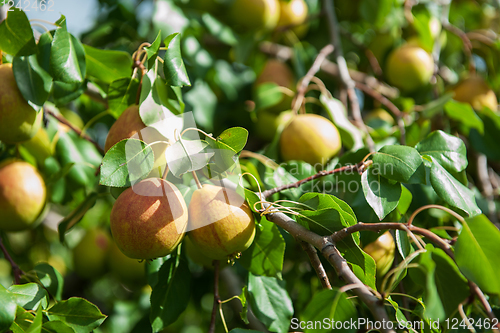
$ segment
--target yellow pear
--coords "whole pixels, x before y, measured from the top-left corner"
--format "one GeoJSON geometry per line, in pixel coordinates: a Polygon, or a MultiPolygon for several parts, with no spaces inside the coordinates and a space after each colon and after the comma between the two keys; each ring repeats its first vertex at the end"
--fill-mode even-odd
{"type": "Polygon", "coordinates": [[[7,143],[19,143],[31,139],[38,131],[41,125],[43,115],[42,111],[38,112],[29,105],[22,95],[16,83],[12,68],[12,64],[2,64],[0,67],[0,141],[7,143]]]}
{"type": "Polygon", "coordinates": [[[340,151],[341,147],[341,140],[339,132],[333,123],[327,119],[318,115],[312,114],[299,114],[292,119],[284,129],[281,134],[280,141],[280,149],[282,158],[286,161],[293,160],[304,161],[314,166],[318,164],[323,165],[340,151]]]}
{"type": "Polygon", "coordinates": [[[44,181],[36,168],[29,164],[23,161],[6,161],[0,165],[0,230],[9,231],[19,231],[31,228],[44,208],[46,200],[46,189],[44,181]]]}
{"type": "Polygon", "coordinates": [[[139,259],[152,259],[165,256],[173,251],[183,238],[187,225],[188,220],[186,204],[182,195],[175,185],[165,180],[158,178],[150,178],[143,180],[121,193],[111,209],[110,224],[113,237],[119,249],[130,258],[139,259]]]}
{"type": "Polygon", "coordinates": [[[494,111],[498,111],[498,101],[496,96],[493,90],[491,90],[483,78],[479,76],[472,76],[460,82],[453,90],[455,94],[454,99],[460,102],[469,103],[474,109],[478,110],[482,110],[483,107],[487,107],[494,111]]]}
{"type": "Polygon", "coordinates": [[[308,9],[307,5],[304,0],[293,0],[289,1],[281,0],[279,1],[280,9],[280,14],[278,23],[276,27],[282,27],[291,25],[296,26],[300,25],[304,23],[307,17],[308,13],[308,9]]]}
{"type": "Polygon", "coordinates": [[[395,243],[393,238],[390,232],[388,230],[384,233],[373,242],[365,246],[363,250],[368,254],[375,260],[376,264],[376,269],[378,277],[384,276],[388,272],[391,267],[394,260],[395,252],[395,243]]]}
{"type": "Polygon", "coordinates": [[[192,196],[189,206],[189,237],[197,248],[209,258],[220,260],[234,255],[247,249],[252,244],[255,234],[255,227],[254,218],[252,212],[246,203],[244,198],[232,189],[211,185],[205,184],[202,188],[195,191],[192,196]]]}
{"type": "Polygon", "coordinates": [[[412,44],[408,44],[398,48],[391,52],[387,60],[386,74],[389,82],[398,88],[406,92],[412,92],[428,84],[434,72],[434,62],[432,56],[420,47],[412,44]]]}
{"type": "Polygon", "coordinates": [[[279,19],[279,5],[278,0],[234,0],[229,11],[229,16],[236,27],[245,32],[251,32],[261,30],[271,30],[275,28],[279,19]]]}

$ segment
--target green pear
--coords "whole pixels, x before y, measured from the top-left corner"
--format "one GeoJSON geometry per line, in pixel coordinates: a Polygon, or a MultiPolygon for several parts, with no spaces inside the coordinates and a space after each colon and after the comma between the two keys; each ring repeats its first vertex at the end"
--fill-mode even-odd
{"type": "Polygon", "coordinates": [[[88,230],[77,246],[73,250],[73,267],[75,272],[82,278],[90,279],[98,277],[104,273],[106,269],[107,257],[111,242],[108,232],[99,228],[93,228],[88,230]]]}
{"type": "Polygon", "coordinates": [[[341,138],[337,129],[333,123],[327,119],[318,115],[312,114],[299,114],[293,118],[283,130],[280,139],[280,149],[282,158],[286,161],[295,160],[304,161],[314,166],[320,164],[323,166],[334,156],[341,150],[341,138]]]}
{"type": "Polygon", "coordinates": [[[390,269],[394,260],[395,252],[395,243],[393,238],[390,232],[388,230],[384,233],[373,242],[365,246],[363,250],[368,254],[375,260],[376,266],[377,276],[381,277],[385,275],[390,269]]]}
{"type": "Polygon", "coordinates": [[[243,197],[233,190],[213,185],[205,184],[202,188],[198,189],[193,193],[189,206],[189,235],[190,239],[199,250],[209,258],[219,260],[225,259],[229,256],[233,256],[247,249],[252,244],[255,234],[255,226],[253,214],[243,197]]]}
{"type": "Polygon", "coordinates": [[[139,259],[152,259],[165,256],[173,251],[183,238],[187,225],[188,220],[186,204],[182,195],[175,185],[165,180],[158,178],[147,178],[124,191],[114,203],[110,217],[110,224],[113,237],[119,249],[130,258],[139,259]]]}
{"type": "Polygon", "coordinates": [[[237,27],[244,32],[253,32],[261,30],[271,30],[275,28],[279,19],[279,5],[278,0],[234,0],[229,10],[229,17],[236,27],[237,27]]]}
{"type": "Polygon", "coordinates": [[[23,161],[10,161],[3,162],[0,166],[0,230],[9,231],[19,231],[32,228],[35,222],[45,206],[46,200],[46,187],[44,181],[36,168],[29,164],[23,161]]]}
{"type": "Polygon", "coordinates": [[[128,286],[132,287],[143,286],[146,282],[145,266],[145,262],[136,259],[132,259],[123,254],[113,241],[110,246],[109,255],[109,265],[111,273],[121,282],[128,286]]]}
{"type": "Polygon", "coordinates": [[[412,92],[428,84],[434,72],[434,60],[430,54],[420,47],[412,44],[406,44],[391,52],[387,60],[386,74],[390,84],[392,84],[405,92],[412,92]]]}
{"type": "Polygon", "coordinates": [[[38,112],[29,105],[22,95],[16,83],[12,68],[12,64],[2,64],[0,67],[0,141],[7,143],[19,143],[31,139],[38,131],[41,125],[43,115],[42,111],[38,112]]]}

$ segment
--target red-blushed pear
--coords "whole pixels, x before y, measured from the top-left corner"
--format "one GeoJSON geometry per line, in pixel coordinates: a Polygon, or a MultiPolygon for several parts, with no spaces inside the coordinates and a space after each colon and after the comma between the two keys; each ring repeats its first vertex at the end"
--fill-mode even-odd
{"type": "Polygon", "coordinates": [[[455,94],[454,99],[460,102],[469,103],[474,109],[478,110],[482,110],[483,107],[487,107],[494,111],[498,111],[498,101],[494,91],[490,89],[488,85],[482,77],[478,76],[472,76],[460,82],[453,90],[455,94]]]}
{"type": "Polygon", "coordinates": [[[412,44],[406,44],[391,52],[387,60],[386,74],[390,84],[392,84],[405,92],[412,92],[428,84],[434,72],[434,60],[430,54],[420,47],[412,44]]]}
{"type": "Polygon", "coordinates": [[[81,277],[87,279],[97,278],[105,272],[106,268],[108,252],[110,248],[111,242],[108,232],[100,228],[93,228],[88,230],[77,246],[73,250],[73,267],[75,272],[81,277]]]}
{"type": "Polygon", "coordinates": [[[114,203],[111,213],[110,220],[111,231],[116,244],[121,251],[130,258],[139,259],[152,259],[165,256],[173,251],[183,238],[187,225],[188,220],[186,204],[182,195],[175,185],[165,180],[158,178],[148,178],[137,183],[123,192],[114,203]]]}
{"type": "Polygon", "coordinates": [[[40,128],[43,115],[42,111],[38,112],[29,105],[22,95],[16,83],[12,68],[12,64],[4,64],[0,66],[0,141],[7,143],[19,143],[31,139],[37,133],[40,128]]]}
{"type": "Polygon", "coordinates": [[[105,150],[106,152],[113,146],[120,141],[126,139],[130,138],[139,132],[146,127],[140,117],[138,105],[131,105],[121,114],[115,122],[110,129],[106,138],[105,145],[105,150]]]}
{"type": "Polygon", "coordinates": [[[380,277],[384,276],[390,269],[394,260],[395,252],[395,243],[391,234],[389,231],[387,231],[379,237],[373,242],[365,246],[363,250],[373,258],[376,262],[376,266],[377,276],[380,277]]]}
{"type": "Polygon", "coordinates": [[[280,149],[283,160],[288,161],[293,160],[304,161],[314,166],[319,164],[323,165],[340,151],[341,147],[341,137],[335,125],[327,119],[321,116],[313,114],[299,114],[292,120],[288,124],[282,131],[280,139],[280,149]]]}
{"type": "Polygon", "coordinates": [[[9,231],[19,231],[34,227],[35,222],[44,208],[46,201],[46,187],[44,181],[35,167],[23,161],[14,161],[10,160],[0,164],[0,230],[9,231]]]}
{"type": "Polygon", "coordinates": [[[213,259],[222,260],[235,255],[247,249],[252,244],[255,234],[255,226],[253,214],[243,198],[235,191],[228,188],[206,184],[193,193],[189,206],[189,235],[190,239],[199,250],[208,257],[213,259]]]}
{"type": "MultiPolygon", "coordinates": [[[[213,263],[214,259],[206,256],[202,250],[193,243],[190,239],[188,235],[183,239],[184,249],[188,257],[195,263],[206,268],[213,269],[214,267],[213,263]]],[[[222,268],[228,265],[228,261],[221,261],[219,267],[222,268]]]]}

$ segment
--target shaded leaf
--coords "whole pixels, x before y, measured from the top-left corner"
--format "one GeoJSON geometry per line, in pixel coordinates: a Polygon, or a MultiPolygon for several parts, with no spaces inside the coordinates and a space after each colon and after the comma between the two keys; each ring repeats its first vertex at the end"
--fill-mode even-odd
{"type": "Polygon", "coordinates": [[[145,48],[147,55],[147,68],[150,69],[155,65],[156,59],[158,56],[159,49],[161,44],[161,31],[162,30],[158,31],[158,34],[154,41],[150,46],[146,47],[145,48]]]}
{"type": "Polygon", "coordinates": [[[38,64],[37,55],[32,55],[28,57],[15,57],[13,61],[13,70],[17,85],[23,96],[27,100],[38,106],[42,106],[48,98],[52,85],[52,77],[38,64]]]}
{"type": "Polygon", "coordinates": [[[373,168],[377,168],[380,175],[384,176],[385,178],[394,180],[405,183],[425,183],[425,171],[421,156],[415,148],[397,145],[386,145],[373,155],[373,168]]]}
{"type": "Polygon", "coordinates": [[[449,100],[444,106],[445,111],[448,117],[452,119],[456,120],[470,129],[476,129],[481,135],[484,131],[484,125],[482,120],[478,116],[475,112],[472,107],[469,103],[464,103],[453,100],[449,100]]]}
{"type": "Polygon", "coordinates": [[[464,142],[459,138],[446,133],[440,130],[437,130],[428,135],[424,140],[417,144],[416,148],[421,155],[426,155],[431,156],[442,166],[450,172],[461,172],[466,168],[468,163],[466,153],[466,148],[464,142]]]}
{"type": "Polygon", "coordinates": [[[42,288],[39,284],[33,283],[26,283],[28,284],[16,285],[12,285],[8,290],[12,295],[14,301],[20,306],[27,310],[36,310],[41,305],[42,308],[46,308],[48,304],[48,296],[46,290],[42,288]]]}
{"type": "Polygon", "coordinates": [[[85,215],[95,204],[99,195],[95,192],[92,192],[70,213],[67,215],[59,222],[58,227],[59,239],[62,244],[65,240],[65,234],[79,222],[85,215]]]}
{"type": "Polygon", "coordinates": [[[62,296],[63,287],[64,281],[62,275],[53,267],[46,263],[39,263],[34,267],[34,271],[41,284],[42,284],[53,298],[57,300],[61,300],[62,296]]]}
{"type": "Polygon", "coordinates": [[[201,169],[208,164],[208,162],[213,155],[214,154],[205,152],[205,148],[209,145],[205,142],[200,140],[186,140],[180,139],[166,149],[165,155],[170,171],[174,176],[179,177],[184,173],[201,169]]]}
{"type": "Polygon", "coordinates": [[[381,220],[397,207],[402,193],[402,186],[399,182],[394,183],[390,183],[387,179],[373,172],[373,168],[370,168],[366,171],[362,173],[361,180],[362,187],[366,199],[368,203],[374,210],[380,220],[381,220]]]}
{"type": "Polygon", "coordinates": [[[109,111],[111,115],[117,118],[122,114],[125,109],[136,102],[137,93],[139,86],[139,80],[135,78],[122,78],[114,81],[109,85],[107,98],[108,102],[109,111]]]}

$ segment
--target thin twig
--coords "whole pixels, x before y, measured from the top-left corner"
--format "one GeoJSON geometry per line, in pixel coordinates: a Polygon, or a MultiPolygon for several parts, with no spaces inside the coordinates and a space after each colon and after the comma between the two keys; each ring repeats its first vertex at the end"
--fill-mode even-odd
{"type": "Polygon", "coordinates": [[[462,40],[464,48],[464,52],[468,60],[469,64],[469,72],[471,73],[475,73],[475,66],[472,57],[472,51],[473,47],[471,42],[469,38],[466,33],[457,27],[448,22],[442,22],[442,27],[452,33],[459,37],[462,40]]]}
{"type": "Polygon", "coordinates": [[[295,183],[287,184],[272,189],[266,190],[262,194],[265,199],[274,194],[288,189],[300,187],[303,184],[314,180],[321,177],[337,173],[355,170],[359,173],[364,171],[372,162],[370,161],[363,161],[357,164],[344,166],[336,169],[327,171],[325,170],[319,172],[311,176],[301,180],[295,183]]]}
{"type": "MultiPolygon", "coordinates": [[[[349,69],[349,74],[354,81],[363,83],[373,89],[390,98],[396,98],[399,96],[399,92],[396,88],[392,87],[385,83],[380,81],[376,78],[367,74],[353,69],[349,69]]],[[[293,55],[293,50],[289,47],[267,41],[265,41],[260,44],[260,50],[264,53],[274,56],[285,61],[291,59],[293,55]]],[[[336,78],[340,78],[340,73],[338,65],[327,59],[325,59],[320,68],[321,71],[336,78]]]]}
{"type": "Polygon", "coordinates": [[[403,113],[387,98],[381,94],[377,91],[360,82],[356,82],[356,87],[373,98],[378,101],[388,109],[393,115],[396,119],[397,125],[399,129],[400,133],[400,144],[404,146],[406,141],[405,136],[405,127],[403,117],[403,113]]]}
{"type": "Polygon", "coordinates": [[[220,266],[219,264],[219,260],[214,260],[213,265],[214,263],[214,300],[212,312],[211,316],[211,320],[208,332],[210,333],[214,333],[215,331],[215,326],[217,310],[219,306],[220,301],[219,292],[219,270],[220,266]]]}
{"type": "Polygon", "coordinates": [[[322,50],[318,54],[316,58],[311,67],[306,74],[301,80],[299,86],[297,90],[297,95],[292,103],[293,107],[292,110],[296,113],[302,104],[304,100],[307,89],[311,80],[314,76],[320,69],[321,65],[328,55],[334,51],[333,45],[329,44],[322,48],[322,50]]]}
{"type": "Polygon", "coordinates": [[[355,84],[350,76],[346,61],[343,55],[342,45],[340,39],[338,24],[334,8],[334,0],[324,0],[323,3],[327,15],[330,31],[330,37],[335,48],[334,53],[335,51],[336,62],[339,68],[340,78],[347,91],[348,96],[350,103],[353,118],[358,128],[360,128],[366,135],[366,140],[368,147],[372,153],[375,149],[373,140],[370,135],[367,127],[362,120],[358,98],[355,91],[355,84]]]}
{"type": "Polygon", "coordinates": [[[304,241],[300,240],[299,239],[299,243],[308,256],[310,261],[311,265],[315,271],[324,289],[332,289],[331,285],[325,270],[318,256],[316,249],[310,244],[304,241]]]}
{"type": "Polygon", "coordinates": [[[21,276],[25,274],[11,257],[3,243],[1,236],[0,237],[0,247],[4,255],[5,259],[9,262],[11,266],[13,271],[15,284],[20,284],[20,280],[21,276]]]}
{"type": "Polygon", "coordinates": [[[44,108],[45,112],[50,115],[61,123],[67,126],[76,133],[82,138],[88,141],[94,145],[100,153],[104,155],[105,153],[104,149],[95,141],[85,134],[78,128],[76,127],[67,120],[62,116],[56,113],[52,110],[50,106],[45,105],[44,108]]]}

